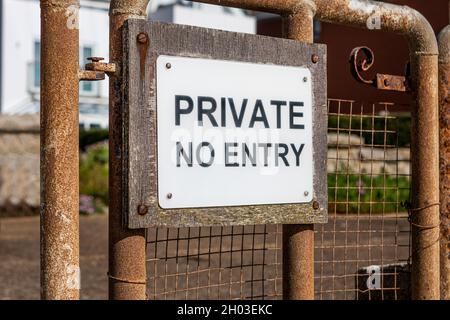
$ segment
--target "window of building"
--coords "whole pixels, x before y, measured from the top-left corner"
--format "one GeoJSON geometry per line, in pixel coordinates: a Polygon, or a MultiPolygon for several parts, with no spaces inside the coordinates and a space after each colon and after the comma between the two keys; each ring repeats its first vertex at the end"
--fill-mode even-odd
{"type": "MultiPolygon", "coordinates": [[[[30,65],[31,69],[29,72],[31,73],[31,78],[30,89],[34,91],[40,87],[40,79],[41,73],[40,66],[40,62],[41,41],[35,41],[33,47],[34,53],[34,57],[33,61],[30,65]]],[[[96,94],[95,89],[96,91],[96,86],[93,82],[87,81],[81,81],[80,84],[80,92],[85,95],[92,95],[96,94]]],[[[80,67],[84,66],[88,62],[87,58],[93,56],[93,48],[89,46],[84,46],[80,53],[80,67]]]]}
{"type": "MultiPolygon", "coordinates": [[[[81,57],[80,66],[84,66],[88,61],[87,58],[93,56],[93,51],[92,47],[87,46],[83,46],[82,49],[80,56],[81,57]]],[[[81,83],[80,90],[83,94],[87,94],[92,95],[94,92],[94,83],[90,81],[82,81],[81,83]]]]}
{"type": "Polygon", "coordinates": [[[40,41],[35,41],[34,44],[34,54],[33,71],[33,75],[32,79],[33,85],[36,89],[40,87],[40,57],[41,45],[40,41]]]}
{"type": "Polygon", "coordinates": [[[314,42],[316,42],[320,40],[321,38],[322,25],[321,22],[315,19],[314,22],[313,28],[314,32],[314,42]]]}

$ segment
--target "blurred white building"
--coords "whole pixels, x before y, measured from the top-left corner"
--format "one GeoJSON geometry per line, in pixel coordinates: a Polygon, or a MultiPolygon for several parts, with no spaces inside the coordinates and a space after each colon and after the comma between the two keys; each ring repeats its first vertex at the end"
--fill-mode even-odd
{"type": "MultiPolygon", "coordinates": [[[[39,0],[0,0],[0,7],[0,106],[0,112],[7,114],[18,114],[39,112],[40,57],[40,5],[39,0]]],[[[195,3],[179,0],[151,0],[148,8],[151,19],[160,21],[234,31],[256,33],[256,21],[254,16],[247,15],[243,10],[195,3]]],[[[88,56],[102,56],[108,62],[108,18],[109,0],[81,0],[80,21],[80,65],[83,66],[88,56]]],[[[108,123],[107,99],[108,95],[108,80],[97,82],[80,82],[80,126],[86,128],[107,127],[108,123]]]]}

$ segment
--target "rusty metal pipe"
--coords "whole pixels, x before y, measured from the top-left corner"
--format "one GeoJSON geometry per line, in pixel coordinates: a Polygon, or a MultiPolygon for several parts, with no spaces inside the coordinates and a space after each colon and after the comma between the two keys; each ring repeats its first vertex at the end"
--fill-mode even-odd
{"type": "Polygon", "coordinates": [[[439,293],[439,227],[439,201],[438,106],[438,48],[434,33],[428,21],[418,12],[406,6],[402,6],[369,0],[274,0],[270,1],[250,0],[194,0],[198,2],[277,13],[283,16],[294,14],[306,4],[310,6],[315,13],[315,17],[322,21],[355,27],[372,29],[369,23],[372,19],[378,19],[379,23],[376,27],[382,31],[393,32],[404,36],[408,39],[412,72],[411,84],[413,92],[412,125],[412,177],[412,239],[412,295],[413,299],[439,299],[439,293]]]}
{"type": "Polygon", "coordinates": [[[41,133],[41,162],[40,166],[41,184],[41,230],[40,234],[41,252],[41,299],[79,299],[80,280],[79,282],[79,160],[78,83],[79,59],[78,0],[41,0],[41,103],[40,111],[41,133]]]}
{"type": "Polygon", "coordinates": [[[439,94],[440,144],[440,199],[441,203],[440,212],[441,217],[440,252],[440,266],[441,288],[441,300],[450,300],[450,98],[449,94],[450,72],[450,24],[439,33],[439,94]]]}
{"type": "Polygon", "coordinates": [[[368,22],[371,17],[380,17],[380,30],[405,35],[409,40],[410,45],[413,51],[425,53],[437,54],[437,45],[433,30],[427,20],[418,12],[410,7],[369,0],[194,0],[192,1],[203,3],[226,6],[273,13],[282,15],[293,15],[306,5],[310,6],[315,13],[315,18],[325,22],[363,28],[368,28],[368,22]]]}
{"type": "Polygon", "coordinates": [[[122,38],[121,29],[126,20],[131,18],[146,19],[146,10],[149,0],[112,0],[110,6],[110,61],[118,66],[119,73],[110,74],[109,92],[109,210],[109,298],[116,300],[141,300],[146,299],[146,248],[145,229],[130,230],[123,224],[123,217],[125,212],[122,200],[123,189],[122,182],[122,109],[121,92],[125,85],[120,71],[123,60],[122,49],[122,38]]]}
{"type": "MultiPolygon", "coordinates": [[[[314,224],[308,225],[283,225],[283,299],[290,300],[314,300],[314,224]]],[[[295,14],[285,14],[282,19],[283,37],[289,39],[311,43],[313,42],[313,21],[314,13],[311,7],[307,4],[298,8],[295,14]]]]}

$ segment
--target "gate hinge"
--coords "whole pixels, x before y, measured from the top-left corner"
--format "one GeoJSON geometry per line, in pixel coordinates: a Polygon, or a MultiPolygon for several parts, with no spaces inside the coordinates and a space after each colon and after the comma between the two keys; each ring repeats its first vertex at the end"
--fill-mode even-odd
{"type": "Polygon", "coordinates": [[[405,76],[401,76],[377,73],[374,79],[370,80],[365,79],[361,74],[362,72],[366,72],[373,66],[375,57],[373,52],[370,48],[362,46],[363,47],[357,47],[352,50],[349,61],[352,75],[359,82],[370,85],[380,90],[385,90],[405,92],[410,92],[410,72],[409,63],[407,64],[405,76]],[[359,58],[359,53],[363,53],[363,57],[359,58]]]}
{"type": "Polygon", "coordinates": [[[92,62],[85,64],[85,70],[79,70],[79,81],[97,81],[105,79],[105,74],[109,76],[117,73],[117,67],[115,63],[106,63],[101,61],[105,59],[101,57],[90,57],[86,58],[92,62]]]}

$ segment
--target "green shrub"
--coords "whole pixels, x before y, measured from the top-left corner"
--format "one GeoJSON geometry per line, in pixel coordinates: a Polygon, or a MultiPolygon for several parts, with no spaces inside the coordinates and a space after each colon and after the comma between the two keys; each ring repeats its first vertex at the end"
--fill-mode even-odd
{"type": "Polygon", "coordinates": [[[108,146],[99,146],[89,150],[80,157],[80,194],[93,197],[96,207],[108,205],[108,146]]]}
{"type": "Polygon", "coordinates": [[[357,135],[361,135],[364,139],[366,144],[383,145],[389,145],[401,147],[406,147],[410,145],[411,139],[411,118],[407,115],[400,115],[393,117],[386,117],[376,118],[353,115],[351,116],[343,114],[338,117],[331,114],[328,119],[328,128],[330,128],[330,132],[337,132],[337,129],[344,133],[349,133],[357,135]]]}
{"type": "Polygon", "coordinates": [[[108,129],[92,129],[86,130],[82,129],[79,134],[79,138],[80,148],[82,151],[86,151],[87,147],[98,142],[104,141],[108,139],[108,135],[109,133],[108,129]]]}
{"type": "Polygon", "coordinates": [[[328,198],[330,212],[343,213],[392,213],[406,211],[401,207],[401,203],[409,200],[410,181],[404,177],[399,177],[384,175],[373,176],[352,174],[337,174],[328,174],[328,198]]]}

